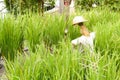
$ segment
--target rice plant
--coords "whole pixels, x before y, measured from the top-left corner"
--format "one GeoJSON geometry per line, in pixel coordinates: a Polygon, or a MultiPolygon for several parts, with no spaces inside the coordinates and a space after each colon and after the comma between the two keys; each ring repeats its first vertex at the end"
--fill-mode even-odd
{"type": "Polygon", "coordinates": [[[71,44],[63,42],[59,44],[61,45],[60,46],[59,49],[58,49],[54,47],[54,53],[52,54],[51,55],[50,51],[47,51],[44,45],[40,45],[38,50],[35,55],[32,52],[30,56],[24,56],[22,55],[17,57],[15,62],[14,63],[12,62],[7,61],[7,62],[6,66],[8,79],[12,80],[16,79],[19,80],[31,80],[29,79],[38,80],[46,80],[50,79],[55,80],[61,79],[59,80],[85,80],[83,79],[92,80],[104,80],[102,79],[109,80],[118,80],[120,79],[119,74],[120,73],[118,65],[119,62],[118,62],[120,58],[116,55],[115,54],[110,56],[107,51],[106,51],[105,55],[101,55],[100,52],[93,54],[95,55],[90,57],[90,55],[88,54],[80,54],[77,50],[73,50],[71,44]]]}
{"type": "Polygon", "coordinates": [[[94,54],[91,55],[90,53],[86,52],[86,54],[82,54],[77,50],[79,49],[73,49],[72,45],[71,44],[71,40],[75,38],[80,36],[79,31],[79,27],[73,27],[72,24],[72,20],[75,15],[71,15],[69,22],[69,26],[67,38],[65,39],[64,35],[65,23],[64,18],[63,16],[51,15],[40,16],[36,14],[31,14],[21,15],[15,19],[9,17],[4,20],[5,21],[0,20],[0,37],[0,46],[2,51],[2,54],[6,55],[6,53],[13,55],[10,50],[15,50],[14,54],[21,54],[21,55],[17,55],[14,62],[9,60],[6,60],[6,75],[8,79],[13,80],[67,80],[116,80],[120,80],[120,57],[119,53],[120,49],[120,31],[119,33],[120,26],[119,28],[120,22],[119,17],[120,17],[119,13],[110,11],[106,9],[104,10],[94,9],[96,10],[77,12],[77,15],[81,15],[85,16],[85,18],[89,21],[85,23],[91,32],[92,31],[96,32],[95,45],[95,49],[94,54]],[[25,41],[23,47],[28,46],[30,55],[24,55],[20,53],[23,53],[18,51],[18,50],[19,45],[20,46],[17,42],[21,43],[21,41],[25,41]],[[23,40],[21,40],[21,33],[22,31],[23,40]],[[3,53],[3,51],[7,51],[5,50],[9,51],[9,53],[7,52],[3,53]],[[52,51],[47,48],[52,48],[52,51]],[[22,29],[21,31],[21,27],[22,25],[22,29]],[[15,36],[12,35],[14,34],[15,36]]]}
{"type": "Polygon", "coordinates": [[[15,21],[14,17],[10,17],[6,18],[2,21],[1,21],[0,25],[1,24],[0,28],[1,30],[0,34],[1,38],[0,45],[1,43],[0,49],[1,47],[1,52],[2,56],[7,58],[8,59],[13,60],[15,55],[16,55],[16,52],[21,49],[22,45],[23,38],[22,31],[22,26],[18,23],[16,22],[18,21],[15,21]]]}

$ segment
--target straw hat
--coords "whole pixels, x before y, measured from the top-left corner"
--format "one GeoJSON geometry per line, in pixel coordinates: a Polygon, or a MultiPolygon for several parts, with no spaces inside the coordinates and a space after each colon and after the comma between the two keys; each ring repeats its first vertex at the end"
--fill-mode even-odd
{"type": "Polygon", "coordinates": [[[88,21],[81,16],[76,16],[73,20],[73,25],[83,22],[84,22],[88,21]]]}

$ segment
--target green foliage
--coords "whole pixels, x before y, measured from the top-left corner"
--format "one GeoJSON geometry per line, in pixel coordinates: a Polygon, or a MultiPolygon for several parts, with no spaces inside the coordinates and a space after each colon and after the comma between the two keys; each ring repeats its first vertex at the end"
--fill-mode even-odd
{"type": "Polygon", "coordinates": [[[3,20],[0,20],[0,47],[2,51],[2,56],[3,54],[6,58],[9,57],[13,59],[16,55],[18,56],[16,57],[15,57],[14,62],[7,60],[6,61],[6,70],[7,78],[11,80],[44,80],[48,79],[57,80],[59,79],[64,80],[68,79],[69,80],[79,79],[82,80],[85,78],[88,80],[97,80],[95,79],[102,80],[119,80],[120,78],[119,73],[120,75],[120,54],[119,56],[120,48],[120,31],[119,33],[120,26],[119,28],[120,22],[119,17],[120,17],[119,13],[110,12],[110,11],[106,9],[104,10],[92,10],[88,12],[84,11],[76,14],[83,15],[89,21],[85,23],[89,29],[89,30],[94,31],[96,32],[95,47],[95,54],[91,56],[87,51],[85,55],[81,54],[76,50],[73,50],[72,46],[70,41],[75,38],[80,36],[79,32],[79,28],[71,26],[71,22],[73,18],[74,15],[70,17],[69,26],[69,30],[66,41],[64,41],[64,34],[65,24],[63,16],[51,16],[49,15],[42,17],[37,14],[33,14],[19,15],[16,19],[13,17],[7,17],[3,20]],[[27,43],[26,46],[29,46],[30,56],[26,55],[23,55],[22,53],[23,52],[18,52],[18,50],[21,45],[23,41],[24,39],[24,43],[27,43]],[[46,44],[53,48],[52,55],[49,49],[47,48],[46,48],[46,44]],[[22,55],[17,55],[20,54],[22,55]]]}
{"type": "Polygon", "coordinates": [[[84,80],[85,77],[88,80],[119,80],[120,78],[120,53],[119,55],[120,49],[120,30],[120,22],[119,17],[120,17],[119,13],[110,11],[109,9],[100,10],[98,9],[93,9],[95,10],[87,11],[82,11],[77,13],[76,15],[82,15],[89,21],[85,23],[91,32],[92,31],[96,32],[95,45],[95,49],[94,54],[89,54],[91,53],[86,52],[86,54],[80,54],[77,49],[73,49],[71,44],[71,40],[76,38],[80,36],[79,31],[79,27],[73,27],[72,24],[72,20],[75,15],[71,15],[69,22],[68,34],[66,38],[66,40],[64,36],[65,23],[64,18],[63,16],[51,15],[40,16],[37,14],[32,14],[20,15],[14,19],[14,17],[6,17],[5,20],[0,20],[0,46],[3,55],[9,55],[13,56],[17,54],[16,58],[15,56],[14,62],[9,60],[6,60],[6,70],[7,78],[10,80],[49,80],[47,79],[54,80],[60,80],[58,79],[65,80],[84,80]],[[18,51],[18,49],[21,45],[19,44],[23,44],[22,41],[24,41],[24,43],[23,47],[29,47],[29,51],[30,55],[24,55],[22,53],[18,51]],[[47,49],[50,47],[52,50],[47,49]],[[21,53],[23,55],[17,55],[21,53]],[[15,51],[14,53],[12,52],[15,51]]]}
{"type": "Polygon", "coordinates": [[[24,56],[22,55],[17,57],[15,62],[6,61],[6,67],[7,75],[8,79],[13,80],[49,80],[47,79],[54,80],[85,80],[83,79],[92,80],[104,80],[102,79],[109,80],[119,80],[120,78],[119,73],[120,75],[120,68],[117,66],[120,64],[119,59],[120,61],[120,56],[118,56],[114,51],[114,54],[113,55],[109,55],[107,51],[102,56],[100,52],[96,53],[93,55],[92,56],[88,54],[81,54],[77,51],[72,49],[72,48],[71,44],[65,42],[61,42],[60,44],[60,48],[58,50],[55,46],[54,49],[53,55],[48,51],[46,49],[43,43],[40,45],[36,54],[31,53],[31,55],[29,56],[24,56]]]}
{"type": "Polygon", "coordinates": [[[112,10],[116,11],[120,11],[120,4],[119,6],[120,2],[119,0],[76,0],[76,7],[78,7],[82,9],[90,10],[92,8],[92,4],[94,4],[94,3],[98,6],[103,7],[101,8],[107,7],[111,9],[112,10]]]}
{"type": "Polygon", "coordinates": [[[25,31],[25,35],[24,33],[25,37],[26,42],[27,40],[27,46],[26,44],[27,48],[29,45],[34,53],[35,51],[36,46],[42,42],[42,37],[43,39],[42,34],[43,36],[44,24],[43,26],[44,22],[43,17],[39,17],[41,16],[34,14],[36,15],[29,15],[25,16],[27,15],[23,16],[26,18],[23,19],[23,23],[26,25],[24,25],[25,31]]]}
{"type": "MultiPolygon", "coordinates": [[[[2,21],[1,19],[0,26],[0,34],[0,41],[1,39],[0,43],[3,56],[4,55],[14,55],[15,50],[16,51],[18,51],[18,47],[19,49],[21,46],[22,50],[24,47],[29,47],[34,53],[36,50],[38,44],[39,46],[42,42],[43,43],[45,44],[47,48],[54,46],[59,46],[59,44],[65,37],[64,33],[65,27],[66,29],[65,22],[63,16],[55,16],[47,15],[43,17],[38,15],[39,14],[27,14],[25,15],[19,15],[15,20],[13,17],[9,18],[9,17],[2,21]]],[[[89,22],[85,23],[92,32],[93,30],[96,32],[96,36],[95,45],[96,51],[103,51],[103,55],[106,50],[107,49],[110,53],[111,54],[114,50],[118,52],[120,51],[120,40],[119,35],[120,37],[119,27],[120,23],[119,21],[119,17],[120,17],[118,13],[115,13],[111,12],[107,9],[102,11],[98,9],[99,10],[92,10],[89,12],[83,12],[77,14],[85,16],[89,21],[89,22]],[[102,12],[99,12],[100,11],[102,12]],[[104,45],[105,44],[107,45],[104,45]]],[[[80,36],[82,34],[79,34],[79,27],[73,27],[71,23],[72,22],[73,16],[70,17],[70,18],[67,38],[65,39],[70,39],[70,40],[75,39],[75,38],[80,36]]]]}
{"type": "Polygon", "coordinates": [[[14,17],[7,17],[9,18],[5,18],[2,22],[2,20],[0,20],[0,26],[1,24],[0,29],[0,41],[1,55],[7,58],[7,59],[14,60],[14,58],[17,54],[15,53],[19,50],[20,52],[22,48],[23,38],[23,33],[22,26],[20,24],[22,23],[15,21],[14,17]]]}
{"type": "Polygon", "coordinates": [[[45,9],[42,8],[42,4],[47,1],[52,3],[50,4],[53,8],[54,4],[54,0],[4,0],[7,8],[9,12],[10,11],[12,13],[16,14],[20,13],[24,14],[22,13],[33,12],[41,12],[42,10],[46,10],[46,9],[44,6],[45,9]],[[43,1],[44,1],[44,2],[43,3],[43,1]]]}
{"type": "Polygon", "coordinates": [[[27,13],[25,12],[30,11],[34,12],[38,11],[39,7],[41,10],[42,0],[40,0],[40,3],[39,1],[39,0],[4,0],[7,8],[9,11],[16,14],[21,13],[27,13]],[[40,4],[40,7],[39,5],[40,4]]]}

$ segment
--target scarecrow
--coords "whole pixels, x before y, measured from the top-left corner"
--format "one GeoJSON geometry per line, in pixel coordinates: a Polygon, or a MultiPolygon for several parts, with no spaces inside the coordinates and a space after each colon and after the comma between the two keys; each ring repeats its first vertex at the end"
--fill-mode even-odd
{"type": "Polygon", "coordinates": [[[45,12],[46,13],[54,13],[58,12],[63,13],[64,11],[64,9],[66,5],[69,6],[70,10],[70,13],[74,13],[75,11],[74,6],[74,2],[76,1],[72,0],[56,0],[55,3],[55,7],[54,8],[50,10],[45,12]]]}
{"type": "Polygon", "coordinates": [[[73,24],[74,26],[77,25],[80,27],[80,32],[82,35],[82,36],[75,39],[71,41],[72,45],[74,46],[79,45],[79,49],[82,54],[85,50],[91,51],[89,52],[92,53],[94,49],[94,42],[93,42],[95,38],[95,32],[92,32],[90,33],[86,26],[85,27],[84,22],[88,21],[81,16],[76,16],[73,20],[73,24]]]}

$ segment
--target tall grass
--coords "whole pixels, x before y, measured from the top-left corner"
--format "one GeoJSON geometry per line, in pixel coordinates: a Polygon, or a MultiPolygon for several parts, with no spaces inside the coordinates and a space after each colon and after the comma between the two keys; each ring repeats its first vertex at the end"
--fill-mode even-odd
{"type": "Polygon", "coordinates": [[[41,40],[43,34],[44,33],[42,33],[44,29],[44,25],[42,24],[44,20],[43,19],[42,17],[38,17],[38,15],[33,15],[29,14],[31,15],[27,15],[23,16],[26,18],[23,18],[23,21],[25,25],[24,24],[25,34],[24,34],[26,42],[24,43],[27,43],[26,46],[29,47],[27,46],[31,47],[32,51],[35,52],[35,50],[36,46],[42,42],[42,38],[41,40]]]}
{"type": "Polygon", "coordinates": [[[96,10],[96,9],[89,12],[83,12],[79,15],[83,15],[84,16],[89,20],[88,23],[85,24],[88,26],[89,30],[97,32],[96,33],[96,37],[95,44],[98,51],[99,48],[102,52],[103,51],[105,50],[106,52],[106,49],[110,51],[110,52],[116,50],[119,52],[120,50],[119,42],[120,36],[119,38],[119,33],[118,29],[120,28],[119,26],[120,24],[119,15],[116,11],[116,13],[109,10],[105,8],[105,10],[96,10]]]}
{"type": "Polygon", "coordinates": [[[71,44],[63,42],[61,44],[60,42],[60,47],[58,50],[55,46],[54,49],[54,54],[51,54],[50,51],[47,51],[44,45],[40,45],[38,50],[35,55],[32,52],[30,56],[25,56],[23,57],[22,55],[18,57],[14,63],[12,62],[7,61],[7,62],[6,66],[8,79],[12,80],[16,79],[17,80],[32,80],[30,79],[37,80],[49,80],[47,79],[54,80],[85,80],[83,79],[92,80],[119,80],[120,78],[119,76],[120,72],[118,65],[119,65],[119,56],[115,54],[111,56],[112,55],[108,55],[108,51],[106,51],[105,55],[101,55],[100,52],[95,53],[94,56],[89,57],[91,56],[88,54],[84,55],[79,53],[77,50],[72,50],[72,48],[71,44]]]}
{"type": "MultiPolygon", "coordinates": [[[[120,26],[119,28],[120,22],[119,17],[120,17],[119,13],[115,13],[110,11],[106,9],[107,10],[92,10],[88,12],[78,12],[76,15],[83,15],[87,20],[88,18],[88,22],[85,23],[91,32],[92,31],[96,32],[95,45],[95,51],[93,55],[90,55],[87,51],[86,54],[81,54],[76,50],[73,49],[71,44],[71,40],[76,38],[80,36],[79,31],[79,27],[73,27],[71,23],[73,18],[75,15],[71,16],[69,22],[69,26],[67,38],[65,41],[64,37],[65,22],[63,16],[50,15],[46,15],[42,17],[34,14],[28,14],[17,17],[16,19],[12,18],[7,18],[3,21],[0,21],[0,33],[1,31],[0,38],[0,46],[2,51],[6,51],[13,50],[18,51],[14,54],[19,54],[18,47],[21,45],[15,44],[18,42],[24,45],[22,46],[25,47],[29,47],[30,55],[23,56],[23,55],[17,55],[14,62],[12,62],[8,60],[6,60],[6,72],[8,79],[13,80],[32,80],[30,79],[37,80],[49,80],[47,79],[54,80],[85,80],[83,79],[92,80],[118,80],[120,79],[119,74],[120,76],[120,54],[119,56],[120,48],[120,31],[119,33],[120,26]],[[52,47],[52,51],[48,49],[48,47],[52,47]],[[9,41],[9,43],[5,43],[3,42],[5,39],[5,42],[9,41]],[[12,42],[16,42],[15,43],[11,45],[12,42]],[[9,34],[14,34],[15,36],[11,35],[9,34]],[[4,49],[3,46],[5,46],[6,47],[4,49]],[[24,41],[24,44],[21,42],[24,41]],[[21,27],[22,25],[22,29],[21,31],[21,27]],[[9,36],[8,38],[5,36],[9,36]],[[22,36],[21,34],[22,31],[22,36]]],[[[8,54],[13,55],[13,52],[8,54]]],[[[2,53],[6,55],[7,52],[2,53]]]]}
{"type": "Polygon", "coordinates": [[[0,22],[1,26],[0,27],[0,36],[1,40],[0,38],[0,44],[1,52],[2,56],[6,57],[8,59],[13,60],[15,55],[16,55],[17,51],[20,50],[21,50],[22,46],[23,39],[22,30],[22,25],[21,27],[20,22],[15,21],[14,17],[7,17],[9,18],[5,18],[2,22],[2,19],[0,22]]]}

